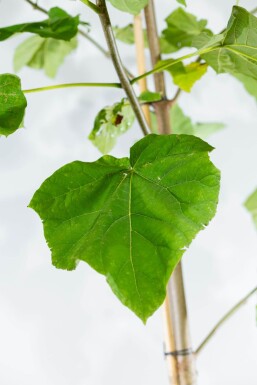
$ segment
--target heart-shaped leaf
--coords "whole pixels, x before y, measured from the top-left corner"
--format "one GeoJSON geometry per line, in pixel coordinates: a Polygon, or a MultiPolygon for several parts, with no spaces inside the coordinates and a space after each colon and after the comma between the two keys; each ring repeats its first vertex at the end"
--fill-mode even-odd
{"type": "Polygon", "coordinates": [[[167,136],[149,135],[132,146],[129,158],[117,159],[111,156],[104,156],[94,163],[75,162],[65,165],[44,182],[32,199],[30,205],[39,215],[43,221],[45,237],[52,252],[52,261],[56,267],[69,270],[75,269],[78,261],[85,261],[100,273],[106,275],[107,281],[118,298],[144,321],[161,305],[165,297],[168,279],[184,252],[198,232],[205,227],[215,214],[219,189],[219,172],[209,159],[208,154],[213,148],[201,139],[187,135],[173,135],[167,136]]]}

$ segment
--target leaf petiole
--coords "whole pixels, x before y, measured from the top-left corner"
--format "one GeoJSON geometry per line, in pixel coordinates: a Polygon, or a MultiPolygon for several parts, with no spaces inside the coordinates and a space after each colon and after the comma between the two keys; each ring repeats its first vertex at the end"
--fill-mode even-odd
{"type": "Polygon", "coordinates": [[[118,88],[122,88],[121,84],[119,83],[68,83],[66,84],[61,84],[49,86],[42,87],[24,90],[23,89],[23,93],[32,93],[36,92],[47,91],[64,88],[79,87],[107,87],[118,88]]]}
{"type": "Polygon", "coordinates": [[[92,2],[89,0],[79,0],[94,11],[95,13],[100,14],[101,12],[100,8],[92,2]]]}

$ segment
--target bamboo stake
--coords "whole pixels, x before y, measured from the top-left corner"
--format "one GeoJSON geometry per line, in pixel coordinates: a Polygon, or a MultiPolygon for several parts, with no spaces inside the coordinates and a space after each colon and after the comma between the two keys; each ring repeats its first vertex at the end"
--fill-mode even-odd
{"type": "MultiPolygon", "coordinates": [[[[179,263],[173,273],[168,285],[167,296],[165,303],[165,318],[168,338],[166,344],[171,348],[169,352],[171,353],[169,363],[169,367],[172,372],[170,376],[170,385],[196,385],[196,372],[195,368],[194,355],[191,349],[191,345],[187,315],[187,312],[181,263],[179,263]]],[[[165,82],[163,72],[154,74],[155,86],[156,91],[161,92],[164,98],[162,104],[156,105],[156,111],[159,133],[162,134],[171,134],[170,116],[169,112],[172,104],[166,99],[165,82]]],[[[154,5],[154,0],[150,0],[145,9],[145,17],[151,57],[153,67],[161,58],[160,46],[156,21],[154,5]]]]}
{"type": "MultiPolygon", "coordinates": [[[[141,14],[134,16],[134,30],[135,44],[136,50],[137,66],[139,75],[140,75],[146,72],[145,48],[144,43],[144,37],[142,23],[142,19],[141,14]]],[[[144,113],[147,122],[150,127],[151,123],[151,119],[149,106],[146,105],[141,107],[144,113]]],[[[143,78],[138,81],[140,92],[143,92],[147,90],[147,78],[143,78]]]]}
{"type": "MultiPolygon", "coordinates": [[[[172,352],[176,350],[175,338],[174,333],[174,328],[172,320],[170,302],[169,294],[167,293],[166,299],[165,299],[163,307],[164,313],[165,340],[165,353],[172,352]]],[[[169,382],[173,385],[179,385],[178,370],[177,361],[177,357],[173,355],[166,355],[166,357],[168,364],[169,382]]]]}

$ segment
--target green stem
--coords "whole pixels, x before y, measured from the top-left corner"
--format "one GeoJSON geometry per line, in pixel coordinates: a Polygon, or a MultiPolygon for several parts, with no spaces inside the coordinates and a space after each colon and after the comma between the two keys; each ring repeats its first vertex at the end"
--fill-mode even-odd
{"type": "Polygon", "coordinates": [[[79,0],[94,11],[95,13],[100,14],[101,12],[98,6],[96,5],[92,2],[88,0],[79,0]]]}
{"type": "Polygon", "coordinates": [[[244,305],[247,301],[253,294],[257,292],[257,287],[253,289],[244,297],[229,310],[219,321],[213,328],[207,336],[202,342],[196,350],[195,352],[197,356],[200,352],[201,352],[206,345],[223,324],[236,312],[240,309],[242,305],[244,305]]]}
{"type": "Polygon", "coordinates": [[[47,91],[64,88],[79,87],[107,87],[118,88],[122,88],[121,84],[119,83],[68,83],[66,84],[61,84],[43,87],[24,90],[23,89],[23,93],[32,93],[36,92],[47,91]]]}
{"type": "Polygon", "coordinates": [[[122,86],[134,111],[136,117],[144,135],[148,135],[148,126],[143,112],[139,102],[125,70],[119,54],[112,28],[111,22],[105,0],[97,0],[97,6],[100,8],[101,12],[99,15],[100,19],[108,46],[113,64],[122,86]]]}
{"type": "Polygon", "coordinates": [[[28,0],[24,0],[29,4],[35,9],[47,15],[48,15],[48,14],[47,10],[46,10],[38,5],[39,4],[32,2],[34,1],[28,0]]]}
{"type": "MultiPolygon", "coordinates": [[[[131,84],[133,84],[137,82],[139,80],[143,78],[161,71],[174,65],[181,62],[186,59],[197,56],[199,55],[200,51],[196,51],[196,52],[189,54],[186,55],[174,60],[170,61],[169,59],[164,61],[162,64],[156,66],[156,67],[149,71],[139,76],[134,78],[131,80],[131,84]]],[[[201,54],[205,53],[210,51],[210,49],[206,49],[206,50],[201,51],[201,54]]]]}

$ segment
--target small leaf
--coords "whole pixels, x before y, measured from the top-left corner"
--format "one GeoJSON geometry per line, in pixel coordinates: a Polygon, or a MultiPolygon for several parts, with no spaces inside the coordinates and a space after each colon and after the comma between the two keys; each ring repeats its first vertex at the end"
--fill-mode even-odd
{"type": "Polygon", "coordinates": [[[0,135],[8,136],[14,132],[19,128],[22,123],[27,103],[26,99],[21,89],[21,84],[20,80],[17,76],[10,74],[2,74],[0,77],[0,135]]]}
{"type": "Polygon", "coordinates": [[[184,0],[177,0],[177,2],[185,6],[187,6],[186,1],[184,0]]]}
{"type": "Polygon", "coordinates": [[[145,322],[162,303],[166,295],[166,286],[172,272],[196,234],[206,226],[215,214],[218,199],[220,174],[209,159],[208,154],[213,148],[198,138],[186,135],[149,135],[132,146],[129,158],[117,159],[107,155],[92,163],[76,162],[65,165],[45,181],[33,197],[29,206],[38,213],[43,222],[45,236],[52,253],[52,263],[58,268],[71,270],[76,268],[78,261],[85,261],[97,271],[106,276],[108,282],[116,296],[145,322]]]}
{"type": "Polygon", "coordinates": [[[116,27],[118,26],[113,27],[114,34],[116,39],[126,44],[132,45],[135,43],[134,34],[133,24],[129,24],[123,27],[116,27]]]}
{"type": "Polygon", "coordinates": [[[200,137],[201,139],[205,139],[217,132],[224,129],[225,127],[224,123],[215,122],[213,123],[195,123],[194,126],[194,135],[200,137]]]}
{"type": "Polygon", "coordinates": [[[39,22],[34,22],[21,24],[0,28],[0,41],[5,40],[17,33],[28,32],[38,35],[45,38],[53,37],[52,38],[64,40],[70,40],[76,35],[78,31],[79,17],[77,16],[73,17],[71,16],[63,10],[57,7],[55,7],[50,9],[48,13],[49,19],[39,22]]]}
{"type": "Polygon", "coordinates": [[[257,188],[248,198],[244,204],[245,206],[252,216],[252,218],[254,222],[256,227],[257,227],[257,188]]]}
{"type": "MultiPolygon", "coordinates": [[[[213,122],[207,123],[193,123],[189,117],[185,115],[183,111],[177,103],[172,106],[170,113],[170,119],[172,130],[174,134],[185,134],[197,136],[202,139],[206,139],[208,137],[224,128],[226,126],[222,123],[213,122]]],[[[157,120],[155,114],[151,113],[151,121],[152,125],[151,127],[154,133],[158,133],[157,120]]]]}
{"type": "Polygon", "coordinates": [[[73,50],[77,47],[77,40],[78,39],[74,38],[69,41],[58,40],[50,38],[45,39],[38,36],[32,36],[20,44],[16,49],[14,57],[14,69],[17,73],[22,67],[26,65],[33,68],[38,69],[44,69],[46,75],[50,77],[55,77],[58,70],[60,66],[63,62],[66,56],[73,50]]]}
{"type": "Polygon", "coordinates": [[[139,97],[139,101],[142,103],[148,103],[160,101],[162,98],[161,94],[157,92],[155,92],[145,91],[141,93],[139,97]]]}
{"type": "MultiPolygon", "coordinates": [[[[132,45],[135,44],[134,29],[133,24],[129,24],[123,27],[116,27],[118,26],[113,27],[114,34],[116,39],[126,44],[132,45]]],[[[145,29],[143,29],[144,43],[145,48],[148,48],[148,42],[147,33],[145,29]]]]}
{"type": "MultiPolygon", "coordinates": [[[[207,71],[208,65],[197,62],[194,62],[190,64],[186,65],[185,65],[181,62],[167,68],[167,70],[171,75],[173,78],[174,84],[178,86],[183,90],[187,92],[190,92],[192,88],[196,81],[200,80],[202,77],[207,71]]],[[[165,63],[164,62],[164,61],[160,61],[159,64],[165,63]]]]}
{"type": "Polygon", "coordinates": [[[112,5],[116,8],[124,12],[126,12],[135,15],[139,14],[142,9],[147,5],[149,0],[109,0],[112,5]]]}
{"type": "Polygon", "coordinates": [[[100,151],[104,154],[109,153],[115,145],[118,137],[127,131],[132,125],[134,121],[135,117],[133,110],[128,101],[124,99],[122,101],[111,106],[106,107],[99,112],[95,119],[94,126],[89,136],[89,138],[100,151]]]}
{"type": "Polygon", "coordinates": [[[183,8],[179,8],[174,11],[166,18],[167,28],[162,31],[161,38],[161,45],[163,53],[171,53],[176,51],[184,47],[191,47],[193,39],[204,31],[210,31],[206,29],[207,21],[205,20],[199,20],[193,15],[187,12],[183,8]]]}

